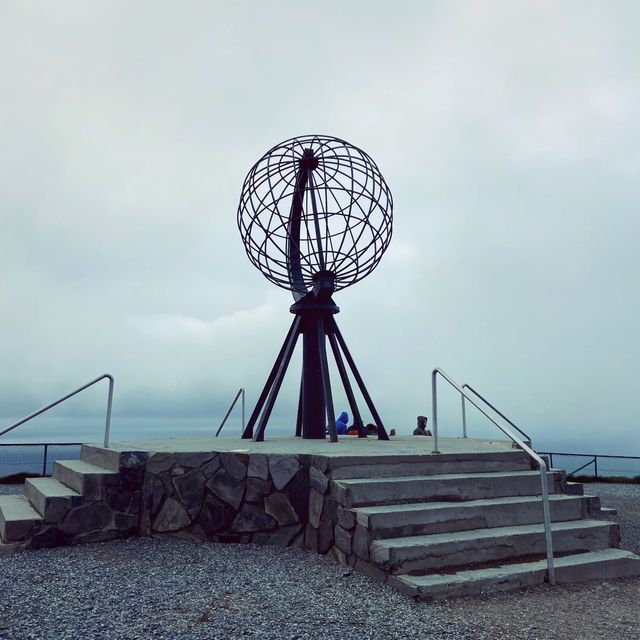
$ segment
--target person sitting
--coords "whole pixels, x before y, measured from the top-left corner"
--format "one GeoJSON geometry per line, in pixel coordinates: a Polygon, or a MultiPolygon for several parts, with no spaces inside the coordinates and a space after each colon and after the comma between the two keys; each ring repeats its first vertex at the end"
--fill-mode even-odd
{"type": "Polygon", "coordinates": [[[367,436],[368,435],[378,435],[378,429],[376,425],[372,423],[368,423],[365,428],[367,436]]]}
{"type": "Polygon", "coordinates": [[[432,436],[432,432],[426,428],[428,419],[426,416],[417,416],[417,426],[415,430],[414,428],[413,435],[416,436],[432,436]]]}
{"type": "Polygon", "coordinates": [[[336,433],[339,435],[346,435],[348,432],[348,425],[349,417],[347,412],[343,411],[338,418],[335,423],[336,429],[336,433]]]}

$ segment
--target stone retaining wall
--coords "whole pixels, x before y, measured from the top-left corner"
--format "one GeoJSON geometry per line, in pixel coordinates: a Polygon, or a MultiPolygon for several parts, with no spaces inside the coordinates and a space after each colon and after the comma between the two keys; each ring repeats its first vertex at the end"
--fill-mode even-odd
{"type": "Polygon", "coordinates": [[[155,453],[146,461],[142,490],[139,535],[170,534],[200,540],[299,546],[325,554],[334,547],[334,522],[337,510],[328,497],[329,480],[326,474],[326,458],[304,455],[249,454],[237,452],[205,453],[155,453]]]}

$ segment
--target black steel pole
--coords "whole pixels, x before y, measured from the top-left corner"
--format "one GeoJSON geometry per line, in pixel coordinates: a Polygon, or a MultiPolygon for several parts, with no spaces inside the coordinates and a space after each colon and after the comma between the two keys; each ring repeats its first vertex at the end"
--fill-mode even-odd
{"type": "Polygon", "coordinates": [[[330,437],[331,442],[337,442],[338,440],[335,419],[335,414],[332,396],[326,348],[325,331],[325,325],[322,315],[316,316],[316,322],[318,341],[318,347],[320,364],[322,377],[324,402],[330,437]]]}
{"type": "Polygon", "coordinates": [[[359,437],[367,437],[362,418],[357,405],[355,397],[341,353],[335,336],[329,327],[328,337],[339,373],[349,404],[354,420],[354,424],[358,429],[358,433],[359,437]]]}
{"type": "Polygon", "coordinates": [[[249,439],[253,437],[255,424],[261,412],[275,379],[284,355],[288,343],[293,333],[298,331],[298,317],[296,316],[293,320],[289,330],[266,382],[243,433],[242,438],[249,439]]]}
{"type": "Polygon", "coordinates": [[[303,327],[303,423],[302,431],[304,439],[326,439],[325,404],[324,388],[319,349],[318,327],[316,321],[316,311],[309,310],[301,312],[304,314],[303,327]]]}
{"type": "Polygon", "coordinates": [[[389,440],[389,437],[385,429],[380,417],[370,396],[367,390],[363,380],[348,349],[340,331],[334,318],[330,318],[331,329],[335,335],[344,354],[346,359],[368,407],[371,413],[378,430],[378,440],[389,440]]]}
{"type": "Polygon", "coordinates": [[[287,369],[298,338],[301,318],[296,315],[290,332],[287,341],[284,346],[284,351],[263,411],[254,436],[254,441],[263,441],[265,429],[287,369]]]}
{"type": "Polygon", "coordinates": [[[301,380],[300,385],[298,405],[297,413],[296,426],[296,437],[302,437],[303,412],[303,377],[301,374],[301,380]]]}

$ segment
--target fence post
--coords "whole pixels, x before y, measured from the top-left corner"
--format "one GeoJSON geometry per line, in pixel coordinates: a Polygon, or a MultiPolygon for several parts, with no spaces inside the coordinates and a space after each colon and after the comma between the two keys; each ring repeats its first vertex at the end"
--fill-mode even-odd
{"type": "Polygon", "coordinates": [[[598,456],[594,455],[594,461],[595,477],[597,480],[598,476],[598,472],[597,457],[598,456]]]}
{"type": "Polygon", "coordinates": [[[45,443],[44,446],[43,464],[42,477],[46,476],[47,462],[48,444],[45,443]]]}

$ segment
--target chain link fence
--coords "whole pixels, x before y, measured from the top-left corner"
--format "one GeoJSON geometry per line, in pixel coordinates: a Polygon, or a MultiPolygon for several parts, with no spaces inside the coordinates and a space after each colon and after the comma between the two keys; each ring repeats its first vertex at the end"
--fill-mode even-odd
{"type": "Polygon", "coordinates": [[[81,443],[34,443],[6,444],[2,443],[0,447],[0,482],[5,478],[20,474],[48,476],[52,474],[54,461],[61,460],[79,459],[81,443]]]}

